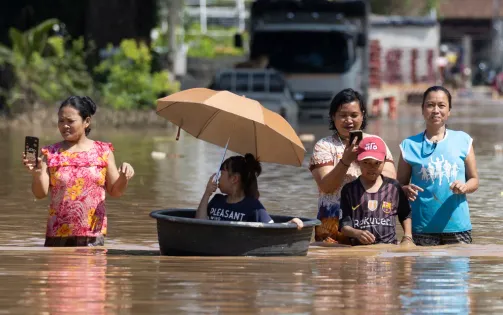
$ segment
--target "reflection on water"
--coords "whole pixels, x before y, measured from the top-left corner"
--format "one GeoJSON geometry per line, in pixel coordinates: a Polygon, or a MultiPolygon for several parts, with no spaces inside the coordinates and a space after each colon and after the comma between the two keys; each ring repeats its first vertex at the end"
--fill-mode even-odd
{"type": "MultiPolygon", "coordinates": [[[[35,132],[7,130],[0,131],[0,162],[3,166],[0,178],[0,282],[0,314],[27,313],[75,314],[80,313],[107,314],[208,313],[323,314],[342,309],[349,314],[441,314],[498,313],[503,310],[503,280],[501,210],[503,179],[499,174],[503,173],[502,158],[494,155],[494,144],[503,141],[501,120],[494,118],[502,115],[503,108],[490,105],[477,107],[455,107],[449,128],[467,130],[473,137],[481,181],[479,192],[469,196],[476,245],[429,249],[400,250],[394,247],[352,248],[312,248],[307,257],[289,258],[197,258],[159,257],[155,221],[147,215],[151,210],[172,207],[196,207],[209,177],[219,166],[222,149],[184,135],[177,143],[169,132],[157,131],[92,132],[96,139],[113,142],[118,163],[128,161],[135,167],[136,175],[126,195],[119,199],[107,199],[110,226],[106,249],[43,249],[48,200],[34,201],[30,189],[30,175],[23,170],[19,157],[23,147],[24,135],[35,132]],[[151,157],[151,151],[168,152],[166,159],[156,160],[151,157]]],[[[262,201],[271,213],[311,217],[316,215],[317,189],[307,168],[308,154],[302,168],[266,164],[260,182],[262,201]]],[[[404,108],[398,121],[372,120],[368,131],[383,136],[397,159],[399,142],[407,136],[422,131],[419,108],[404,108]]],[[[328,134],[326,125],[303,125],[301,132],[315,133],[317,139],[328,134]]],[[[43,145],[58,141],[57,130],[49,130],[40,137],[43,145]]],[[[305,143],[309,154],[314,143],[305,143]]]]}
{"type": "Polygon", "coordinates": [[[464,314],[502,311],[501,281],[503,270],[500,259],[476,255],[478,245],[474,245],[470,256],[447,255],[451,249],[438,250],[438,256],[435,252],[395,253],[389,248],[352,250],[343,248],[313,249],[308,257],[292,258],[191,258],[127,255],[127,251],[107,251],[103,249],[87,249],[43,250],[39,248],[28,248],[13,250],[2,248],[0,303],[3,313],[100,314],[218,313],[313,314],[332,313],[341,307],[347,314],[464,314]],[[388,255],[382,255],[383,250],[388,250],[388,255]]]}

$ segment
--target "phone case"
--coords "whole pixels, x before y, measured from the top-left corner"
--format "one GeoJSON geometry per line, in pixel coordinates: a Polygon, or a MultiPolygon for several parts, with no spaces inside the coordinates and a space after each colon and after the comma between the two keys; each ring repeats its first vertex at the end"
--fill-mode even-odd
{"type": "Polygon", "coordinates": [[[27,136],[25,139],[25,150],[26,158],[29,160],[35,161],[35,165],[38,166],[38,159],[39,143],[39,139],[36,137],[27,136]]]}
{"type": "Polygon", "coordinates": [[[361,132],[356,133],[352,132],[350,132],[350,138],[349,143],[352,143],[355,137],[357,137],[358,138],[357,143],[361,141],[363,137],[363,133],[361,132]]]}

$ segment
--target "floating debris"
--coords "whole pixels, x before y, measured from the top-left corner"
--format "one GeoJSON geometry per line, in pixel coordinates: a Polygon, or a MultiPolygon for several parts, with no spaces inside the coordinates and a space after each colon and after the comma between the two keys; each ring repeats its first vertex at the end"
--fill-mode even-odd
{"type": "Polygon", "coordinates": [[[151,153],[151,157],[154,159],[161,160],[161,159],[165,159],[166,157],[166,153],[164,152],[152,151],[151,153]]]}
{"type": "Polygon", "coordinates": [[[501,144],[496,144],[495,143],[494,148],[496,155],[503,155],[503,145],[501,144]]]}
{"type": "Polygon", "coordinates": [[[313,134],[301,134],[300,136],[299,134],[299,139],[304,142],[314,142],[315,140],[315,135],[313,134]]]}

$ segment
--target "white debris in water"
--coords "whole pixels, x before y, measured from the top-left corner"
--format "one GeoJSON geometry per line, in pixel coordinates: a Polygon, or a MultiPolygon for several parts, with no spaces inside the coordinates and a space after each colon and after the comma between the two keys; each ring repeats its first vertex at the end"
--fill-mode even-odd
{"type": "Polygon", "coordinates": [[[161,159],[165,159],[166,157],[166,153],[164,152],[152,151],[151,153],[151,157],[154,159],[161,160],[161,159]]]}
{"type": "Polygon", "coordinates": [[[299,137],[300,140],[304,142],[314,142],[315,140],[315,135],[313,134],[301,134],[299,137]]]}

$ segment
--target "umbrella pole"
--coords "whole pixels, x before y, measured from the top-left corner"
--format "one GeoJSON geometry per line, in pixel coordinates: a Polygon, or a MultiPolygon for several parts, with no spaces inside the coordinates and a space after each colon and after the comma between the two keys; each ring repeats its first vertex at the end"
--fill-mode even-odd
{"type": "Polygon", "coordinates": [[[230,137],[229,137],[225,147],[224,150],[223,155],[221,161],[221,162],[218,167],[215,178],[214,177],[214,181],[218,186],[221,170],[220,172],[220,168],[223,163],[225,159],[226,154],[229,142],[230,142],[230,137]]]}
{"type": "Polygon", "coordinates": [[[181,128],[179,126],[178,129],[176,137],[176,141],[178,141],[180,136],[180,132],[181,128]]]}
{"type": "Polygon", "coordinates": [[[177,135],[176,137],[176,141],[178,141],[180,136],[181,127],[183,124],[183,119],[182,119],[179,126],[178,127],[177,135]]]}

